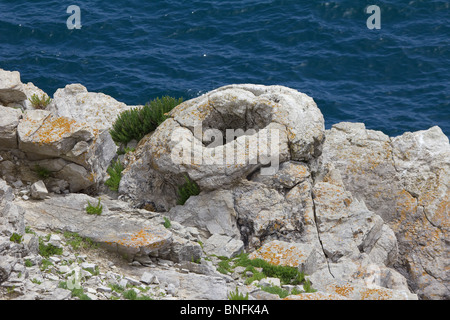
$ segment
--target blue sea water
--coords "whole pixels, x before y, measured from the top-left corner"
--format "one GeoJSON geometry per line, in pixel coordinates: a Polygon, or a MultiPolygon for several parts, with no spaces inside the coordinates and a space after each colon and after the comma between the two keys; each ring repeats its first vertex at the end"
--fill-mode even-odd
{"type": "Polygon", "coordinates": [[[382,131],[391,136],[439,125],[446,134],[450,136],[450,1],[430,0],[380,1],[247,0],[243,1],[183,0],[151,1],[124,0],[120,1],[0,0],[0,68],[20,71],[23,82],[32,82],[50,95],[70,83],[81,83],[94,92],[103,92],[127,104],[142,104],[161,95],[171,95],[188,99],[224,85],[236,83],[280,84],[296,89],[313,97],[324,115],[327,128],[340,121],[364,122],[368,128],[382,131]],[[381,29],[367,29],[366,21],[370,16],[365,10],[368,5],[378,5],[381,10],[381,29]],[[69,30],[65,24],[71,13],[65,12],[71,4],[81,8],[81,29],[69,30]]]}

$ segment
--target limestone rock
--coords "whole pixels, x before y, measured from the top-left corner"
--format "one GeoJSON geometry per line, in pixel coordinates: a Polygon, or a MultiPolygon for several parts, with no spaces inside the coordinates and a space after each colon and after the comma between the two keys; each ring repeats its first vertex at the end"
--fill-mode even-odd
{"type": "Polygon", "coordinates": [[[0,115],[1,113],[0,122],[0,150],[14,149],[17,148],[17,128],[20,119],[23,113],[19,110],[7,107],[0,106],[0,115]]]}
{"type": "Polygon", "coordinates": [[[21,103],[21,107],[26,110],[33,109],[35,109],[30,101],[34,94],[40,98],[45,97],[49,97],[49,95],[45,93],[42,89],[39,88],[29,81],[28,83],[24,84],[23,85],[26,96],[26,100],[25,100],[21,103]]]}
{"type": "Polygon", "coordinates": [[[352,300],[417,300],[418,298],[416,294],[411,293],[406,283],[405,279],[393,270],[382,266],[373,264],[366,257],[358,260],[343,259],[338,263],[330,263],[328,266],[321,269],[312,274],[309,278],[314,288],[320,291],[340,295],[352,300]],[[401,280],[400,282],[390,281],[391,276],[401,280]]]}
{"type": "Polygon", "coordinates": [[[69,118],[81,123],[89,123],[89,125],[98,130],[110,129],[117,116],[123,111],[131,109],[132,107],[120,102],[109,96],[102,93],[88,92],[87,88],[79,84],[71,84],[63,88],[57,90],[54,95],[53,102],[47,109],[57,116],[69,118]]]}
{"type": "Polygon", "coordinates": [[[26,99],[27,97],[24,91],[23,85],[20,79],[20,73],[16,71],[6,71],[0,68],[0,103],[4,105],[11,103],[20,102],[26,99]]]}
{"type": "Polygon", "coordinates": [[[279,164],[289,160],[306,161],[317,158],[320,154],[324,137],[324,126],[323,117],[313,100],[309,97],[294,90],[279,86],[233,85],[220,88],[194,99],[182,103],[169,113],[170,118],[158,127],[140,146],[144,150],[137,159],[133,160],[124,172],[119,191],[122,194],[132,195],[135,199],[152,201],[163,206],[167,210],[174,206],[177,198],[177,187],[185,181],[182,175],[186,174],[199,185],[202,190],[209,191],[235,184],[255,171],[259,169],[265,174],[272,174],[276,172],[279,164]],[[149,194],[155,198],[147,199],[149,194]],[[144,181],[157,181],[151,183],[144,181]]]}
{"type": "MultiPolygon", "coordinates": [[[[83,194],[70,194],[68,195],[55,195],[40,202],[32,203],[23,201],[19,201],[21,207],[25,208],[25,216],[28,224],[39,229],[45,229],[75,232],[82,236],[100,244],[107,249],[116,252],[132,261],[135,255],[148,255],[157,251],[176,250],[172,247],[178,243],[171,233],[160,223],[152,219],[126,219],[127,212],[114,211],[108,210],[107,201],[102,203],[103,209],[101,215],[88,215],[85,210],[89,200],[92,205],[96,205],[98,200],[83,194]]],[[[192,255],[184,258],[183,254],[188,254],[187,246],[193,244],[184,241],[184,247],[180,248],[179,260],[186,259],[191,262],[192,255]]],[[[196,260],[202,252],[197,243],[199,253],[195,255],[196,260]]]]}
{"type": "Polygon", "coordinates": [[[276,240],[268,242],[249,255],[249,259],[262,259],[274,265],[296,267],[307,274],[311,274],[315,272],[315,270],[319,269],[326,263],[326,259],[320,247],[314,247],[314,244],[308,243],[292,243],[276,240]]]}
{"type": "Polygon", "coordinates": [[[202,233],[205,238],[209,238],[213,234],[219,234],[231,237],[240,237],[240,235],[236,220],[236,213],[234,209],[234,204],[233,195],[230,191],[224,190],[218,190],[208,193],[202,193],[197,196],[193,196],[188,199],[185,205],[173,207],[168,214],[171,220],[176,221],[187,227],[195,227],[202,233]]]}
{"type": "MultiPolygon", "coordinates": [[[[447,245],[449,225],[450,181],[450,147],[448,139],[438,127],[412,133],[406,133],[393,139],[377,131],[367,130],[363,124],[339,123],[328,130],[323,152],[323,163],[332,163],[340,172],[346,189],[350,191],[354,197],[364,201],[368,208],[383,218],[394,232],[398,242],[399,259],[395,263],[396,269],[408,278],[410,286],[424,299],[445,299],[449,298],[448,281],[448,269],[449,261],[447,245]]],[[[393,237],[386,234],[379,240],[378,247],[382,247],[393,237]]],[[[374,255],[378,255],[375,244],[374,255]]],[[[389,260],[392,264],[392,258],[385,256],[389,260]]]]}
{"type": "Polygon", "coordinates": [[[227,258],[232,258],[239,254],[243,252],[244,248],[244,244],[243,241],[234,239],[230,237],[217,234],[214,234],[204,242],[204,250],[206,254],[211,255],[223,256],[227,258]]]}
{"type": "Polygon", "coordinates": [[[43,181],[41,180],[32,185],[31,188],[31,194],[32,198],[38,200],[42,200],[46,198],[48,194],[48,191],[43,181]]]}
{"type": "Polygon", "coordinates": [[[59,168],[50,171],[58,171],[58,177],[68,182],[70,187],[70,192],[76,192],[97,184],[105,180],[107,175],[106,170],[115,154],[116,147],[107,131],[101,131],[94,129],[88,125],[79,123],[69,118],[55,116],[48,111],[44,110],[27,110],[24,114],[24,118],[19,122],[18,129],[19,149],[24,152],[30,155],[37,155],[41,158],[51,158],[54,163],[58,161],[59,168]],[[64,167],[61,169],[61,159],[67,160],[64,167]]]}

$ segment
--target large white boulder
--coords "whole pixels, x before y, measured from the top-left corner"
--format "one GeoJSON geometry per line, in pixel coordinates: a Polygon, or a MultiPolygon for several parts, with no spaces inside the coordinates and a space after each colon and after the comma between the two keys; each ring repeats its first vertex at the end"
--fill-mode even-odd
{"type": "Polygon", "coordinates": [[[180,104],[169,113],[169,118],[140,143],[139,157],[135,158],[126,169],[119,190],[121,194],[131,195],[138,200],[148,200],[159,204],[167,210],[175,204],[177,196],[177,188],[184,180],[186,174],[199,185],[201,190],[212,190],[236,184],[258,169],[265,175],[276,174],[280,164],[289,160],[308,161],[315,159],[320,155],[324,136],[324,119],[312,98],[295,90],[279,86],[247,85],[226,86],[180,104]]]}

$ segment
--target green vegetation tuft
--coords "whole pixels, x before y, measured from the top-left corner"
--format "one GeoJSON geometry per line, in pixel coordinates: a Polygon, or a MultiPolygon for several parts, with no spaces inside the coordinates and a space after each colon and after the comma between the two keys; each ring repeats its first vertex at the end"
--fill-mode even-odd
{"type": "Polygon", "coordinates": [[[172,97],[164,96],[164,97],[155,99],[149,102],[143,108],[135,108],[122,112],[115,121],[110,132],[113,139],[117,144],[121,143],[126,144],[132,140],[140,141],[144,136],[153,131],[163,122],[168,118],[167,113],[182,102],[182,98],[177,99],[172,97]]]}
{"type": "Polygon", "coordinates": [[[88,205],[86,208],[86,212],[91,215],[101,215],[103,208],[102,204],[101,206],[101,202],[100,197],[96,206],[93,206],[88,200],[88,205]]]}
{"type": "Polygon", "coordinates": [[[38,174],[39,178],[44,180],[45,179],[49,178],[51,175],[51,171],[38,165],[36,165],[34,171],[38,174]]]}
{"type": "Polygon", "coordinates": [[[45,94],[44,93],[41,97],[37,96],[39,95],[33,94],[29,100],[30,101],[32,106],[36,109],[44,109],[51,103],[52,99],[45,94]]]}
{"type": "Polygon", "coordinates": [[[260,288],[264,291],[269,293],[278,295],[282,299],[287,297],[290,293],[286,290],[281,288],[282,287],[274,286],[268,286],[266,287],[265,287],[260,288]]]}
{"type": "Polygon", "coordinates": [[[81,300],[91,300],[91,298],[84,293],[84,289],[82,288],[74,288],[70,290],[67,285],[67,282],[63,281],[61,281],[58,286],[59,288],[68,289],[71,291],[71,296],[73,297],[77,297],[81,300]]]}
{"type": "Polygon", "coordinates": [[[308,278],[303,284],[303,288],[305,293],[312,293],[317,292],[317,290],[313,288],[312,288],[311,283],[308,278]]]}
{"type": "Polygon", "coordinates": [[[39,253],[42,257],[47,258],[53,255],[61,255],[63,251],[63,249],[61,248],[59,248],[51,244],[45,244],[42,238],[39,238],[39,253]]]}
{"type": "Polygon", "coordinates": [[[229,300],[248,300],[248,293],[246,293],[245,297],[243,294],[239,292],[237,286],[236,289],[234,292],[232,291],[227,294],[228,301],[229,300]]]}
{"type": "Polygon", "coordinates": [[[105,181],[105,185],[109,187],[110,190],[114,191],[118,191],[121,178],[122,178],[122,171],[125,169],[119,159],[116,161],[112,162],[111,166],[107,169],[107,173],[109,174],[109,178],[105,181]]]}
{"type": "Polygon", "coordinates": [[[13,233],[10,238],[9,240],[12,242],[17,243],[21,243],[22,241],[22,236],[20,234],[14,233],[13,233]]]}
{"type": "Polygon", "coordinates": [[[241,254],[235,261],[235,265],[246,267],[246,271],[251,271],[259,277],[258,272],[255,268],[262,268],[262,274],[266,277],[276,277],[280,279],[283,284],[293,284],[293,285],[302,283],[304,281],[305,277],[304,273],[300,272],[297,268],[288,266],[273,265],[266,261],[262,259],[249,259],[247,254],[241,254]]]}
{"type": "Polygon", "coordinates": [[[177,203],[179,205],[184,205],[187,200],[190,196],[197,195],[200,193],[200,189],[196,182],[192,180],[187,176],[185,174],[185,180],[186,182],[178,188],[178,195],[179,197],[177,203]]]}
{"type": "Polygon", "coordinates": [[[63,234],[66,240],[66,243],[72,247],[75,250],[96,248],[99,246],[90,239],[81,237],[79,234],[65,231],[63,234]]]}
{"type": "Polygon", "coordinates": [[[166,229],[172,228],[171,227],[171,221],[166,217],[164,217],[164,224],[163,224],[166,229]]]}

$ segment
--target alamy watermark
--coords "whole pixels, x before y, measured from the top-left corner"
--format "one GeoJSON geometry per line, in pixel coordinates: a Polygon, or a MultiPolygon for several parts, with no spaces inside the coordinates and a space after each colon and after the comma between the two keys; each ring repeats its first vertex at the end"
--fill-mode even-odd
{"type": "Polygon", "coordinates": [[[280,160],[280,133],[278,129],[270,128],[265,128],[258,131],[254,129],[249,129],[245,131],[242,129],[226,129],[225,133],[217,129],[208,129],[204,131],[201,123],[194,126],[193,131],[193,136],[186,133],[186,129],[180,128],[171,133],[171,142],[174,146],[171,152],[171,159],[174,164],[197,165],[212,165],[224,168],[240,167],[248,165],[261,165],[261,175],[273,175],[278,171],[280,160]],[[203,143],[204,141],[211,142],[206,148],[203,143]]]}
{"type": "MultiPolygon", "coordinates": [[[[379,6],[375,5],[370,5],[365,10],[367,14],[371,14],[371,16],[367,19],[366,24],[367,28],[372,30],[373,29],[381,29],[381,10],[379,6]]],[[[67,7],[66,13],[71,14],[66,22],[67,27],[69,30],[76,29],[81,29],[82,25],[81,24],[81,11],[79,6],[75,5],[71,5],[67,7]]]]}
{"type": "Polygon", "coordinates": [[[82,25],[81,24],[81,11],[79,6],[75,5],[70,5],[69,7],[68,5],[66,12],[72,15],[67,19],[66,23],[67,27],[69,30],[76,29],[81,29],[82,25]]]}
{"type": "Polygon", "coordinates": [[[366,24],[368,29],[381,29],[381,10],[379,6],[375,5],[371,5],[366,8],[366,13],[372,15],[367,19],[366,24]]]}

